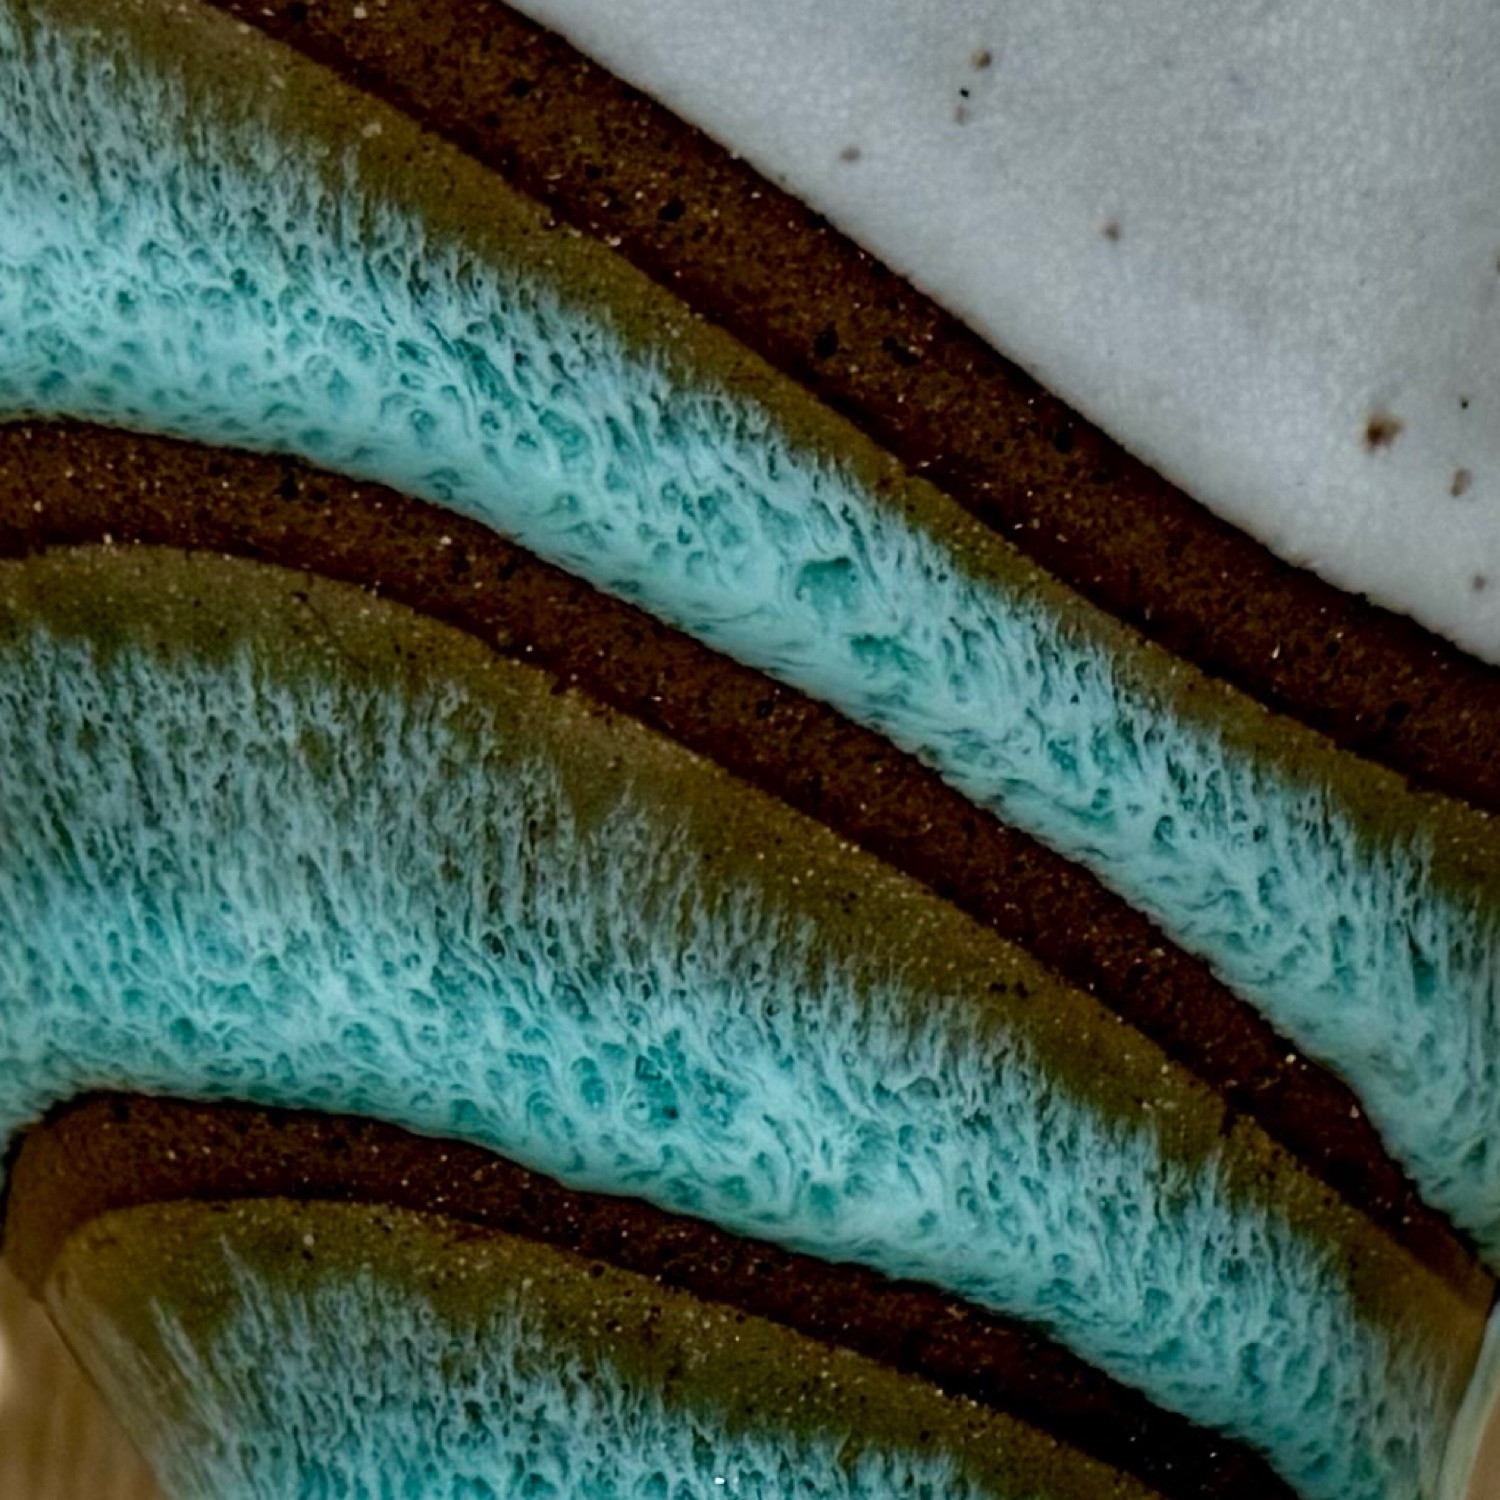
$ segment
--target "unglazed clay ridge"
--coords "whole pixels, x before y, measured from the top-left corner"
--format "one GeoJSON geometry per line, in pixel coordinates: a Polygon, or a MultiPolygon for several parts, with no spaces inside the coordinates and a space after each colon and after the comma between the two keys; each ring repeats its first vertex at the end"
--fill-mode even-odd
{"type": "MultiPolygon", "coordinates": [[[[757,873],[772,847],[692,823],[657,792],[633,759],[657,751],[627,723],[592,724],[573,707],[565,724],[534,737],[561,708],[532,669],[509,666],[517,696],[504,714],[438,674],[403,691],[364,680],[356,643],[331,636],[328,664],[310,676],[224,645],[211,652],[149,649],[104,615],[94,638],[12,617],[0,642],[0,1137],[89,1089],[109,1088],[324,1108],[471,1140],[581,1188],[639,1196],[750,1235],[928,1281],[1040,1325],[1112,1376],[1265,1452],[1308,1500],[1405,1500],[1431,1482],[1443,1441],[1448,1375],[1364,1317],[1326,1251],[1228,1183],[1217,1154],[1194,1163],[1172,1154],[1170,1113],[1111,1119],[1040,1064],[990,996],[943,989],[942,967],[887,935],[855,959],[801,905],[821,831],[792,819],[776,847],[803,849],[776,881],[757,873]],[[567,745],[566,760],[548,760],[539,745],[567,745]]],[[[196,563],[202,595],[226,594],[252,564],[196,563]]],[[[107,595],[109,574],[43,583],[40,598],[107,595]]],[[[676,796],[718,772],[676,752],[676,796]]],[[[321,629],[328,598],[306,604],[321,629]]],[[[1001,981],[1000,944],[984,972],[1001,981]]]]}
{"type": "Polygon", "coordinates": [[[627,349],[605,315],[428,234],[400,205],[367,194],[350,157],[343,200],[329,200],[309,142],[272,135],[256,105],[218,120],[188,113],[180,80],[141,70],[124,46],[37,23],[46,10],[13,0],[0,22],[0,205],[0,402],[12,409],[63,412],[211,440],[293,451],[451,505],[891,736],[972,798],[1092,868],[1357,1089],[1385,1138],[1430,1199],[1500,1255],[1500,1108],[1495,916],[1476,899],[1435,887],[1421,841],[1373,847],[1325,789],[1289,781],[1196,724],[1173,718],[1101,649],[1031,596],[969,573],[960,558],[832,464],[791,447],[767,412],[706,385],[688,386],[656,356],[627,349]]]}
{"type": "Polygon", "coordinates": [[[175,1500],[337,1495],[610,1500],[695,1500],[712,1496],[828,1500],[880,1494],[912,1500],[1038,1500],[1089,1491],[1105,1500],[1149,1500],[1150,1492],[1100,1465],[1063,1454],[1048,1464],[1040,1435],[851,1355],[722,1308],[663,1292],[647,1280],[501,1237],[452,1239],[414,1216],[272,1200],[220,1214],[182,1204],[142,1226],[140,1213],[111,1215],[97,1227],[130,1243],[180,1234],[184,1218],[211,1217],[217,1240],[201,1232],[167,1250],[198,1264],[167,1269],[167,1286],[144,1303],[117,1245],[103,1247],[102,1268],[116,1283],[101,1290],[98,1238],[87,1231],[64,1251],[64,1269],[49,1287],[49,1304],[129,1421],[175,1500]],[[767,1386],[795,1394],[792,1420],[767,1419],[767,1386]],[[373,1254],[353,1260],[335,1245],[361,1234],[373,1254]],[[282,1264],[266,1263],[266,1239],[272,1236],[282,1264]],[[665,1359],[641,1351],[656,1342],[665,1359]]]}
{"type": "Polygon", "coordinates": [[[1019,7],[1002,0],[869,0],[855,8],[792,0],[748,7],[731,0],[521,0],[520,7],[753,163],[916,283],[1164,474],[1286,558],[1414,616],[1492,662],[1500,661],[1500,616],[1493,603],[1500,548],[1494,508],[1500,457],[1500,25],[1486,0],[1432,0],[1418,15],[1397,0],[1348,0],[1330,8],[1183,0],[1102,9],[1083,0],[1019,7]]]}

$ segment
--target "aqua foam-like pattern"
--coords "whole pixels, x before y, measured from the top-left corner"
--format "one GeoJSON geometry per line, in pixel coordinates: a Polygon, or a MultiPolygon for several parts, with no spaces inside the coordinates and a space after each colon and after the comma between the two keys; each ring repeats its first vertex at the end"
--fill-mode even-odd
{"type": "MultiPolygon", "coordinates": [[[[166,1432],[149,1408],[133,1426],[160,1434],[150,1460],[173,1500],[511,1500],[983,1500],[1027,1500],[1013,1490],[1002,1494],[962,1473],[948,1458],[868,1442],[844,1452],[845,1434],[806,1436],[740,1424],[734,1431],[708,1401],[690,1410],[622,1373],[607,1357],[584,1358],[541,1330],[516,1292],[477,1322],[455,1323],[424,1299],[365,1272],[293,1289],[258,1274],[231,1256],[232,1313],[207,1341],[194,1341],[171,1311],[156,1311],[177,1420],[166,1432]]],[[[97,1351],[109,1369],[111,1394],[129,1410],[162,1379],[133,1344],[105,1329],[97,1351]]]]}
{"type": "Polygon", "coordinates": [[[366,192],[349,165],[343,198],[330,199],[302,141],[275,137],[255,107],[224,97],[221,118],[187,110],[180,80],[143,72],[123,45],[15,24],[25,0],[0,6],[0,410],[63,413],[218,442],[285,451],[449,505],[889,735],[974,800],[1091,868],[1351,1084],[1425,1195],[1500,1257],[1500,1023],[1495,914],[1432,890],[1423,847],[1372,848],[1321,788],[1289,784],[1132,687],[1100,649],[1059,625],[1039,604],[967,575],[962,562],[830,465],[790,447],[764,410],[706,387],[689,386],[620,340],[597,310],[566,303],[540,284],[431,238],[409,213],[366,192]]]}
{"type": "Polygon", "coordinates": [[[221,118],[187,110],[181,80],[143,73],[122,44],[16,25],[25,0],[0,5],[0,410],[68,414],[223,443],[286,451],[447,504],[891,736],[974,800],[1092,868],[1307,1049],[1343,1073],[1425,1194],[1500,1256],[1500,1108],[1495,916],[1433,890],[1423,847],[1371,848],[1322,789],[1283,782],[1198,726],[1173,721],[1094,646],[1061,627],[1037,603],[966,575],[963,564],[832,466],[791,448],[762,409],[680,380],[621,341],[597,311],[561,301],[545,287],[430,237],[409,213],[364,191],[351,165],[342,198],[329,198],[301,140],[276,138],[254,106],[223,97],[221,118]]]}
{"type": "MultiPolygon", "coordinates": [[[[798,1249],[924,1280],[1041,1324],[1088,1360],[1168,1407],[1252,1442],[1311,1500],[1407,1500],[1427,1493],[1446,1431],[1442,1374],[1359,1315],[1341,1271],[1276,1212],[1232,1194],[1213,1158],[1193,1169],[1165,1155],[1148,1117],[1112,1123],[1042,1071],[1022,1041],[975,1018],[975,998],[914,988],[892,937],[879,982],[850,972],[795,905],[746,874],[724,886],[726,847],[633,786],[630,770],[587,772],[591,809],[582,821],[554,767],[516,746],[516,730],[447,687],[408,695],[323,677],[292,686],[242,654],[223,666],[54,636],[39,627],[10,636],[0,660],[0,1139],[80,1091],[118,1089],[333,1109],[478,1143],[580,1188],[626,1193],[798,1249]]],[[[589,751],[603,766],[619,741],[589,751]]]]}

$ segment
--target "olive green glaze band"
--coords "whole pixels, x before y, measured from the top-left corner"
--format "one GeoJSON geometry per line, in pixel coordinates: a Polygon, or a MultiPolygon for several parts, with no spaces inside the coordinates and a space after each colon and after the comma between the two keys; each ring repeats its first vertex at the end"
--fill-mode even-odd
{"type": "Polygon", "coordinates": [[[361,1206],[266,1200],[239,1204],[181,1203],[111,1213],[81,1229],[64,1247],[45,1288],[46,1304],[73,1347],[119,1409],[129,1413],[148,1453],[183,1436],[163,1432],[184,1416],[177,1354],[161,1339],[163,1313],[211,1360],[216,1335],[237,1309],[227,1253],[266,1296],[295,1302],[320,1283],[372,1276],[400,1299],[423,1299],[452,1329],[486,1329],[499,1307],[519,1307],[536,1323],[560,1363],[613,1366],[630,1386],[658,1395],[668,1411],[705,1414],[732,1437],[750,1431],[812,1439],[831,1433],[841,1440],[840,1461],[851,1461],[864,1446],[953,1458],[961,1472],[1003,1496],[1145,1500],[1156,1492],[1009,1418],[843,1350],[797,1335],[762,1319],[666,1290],[648,1278],[496,1232],[481,1234],[430,1215],[361,1206]],[[159,1382],[148,1400],[114,1379],[113,1342],[120,1337],[135,1347],[159,1382]]]}
{"type": "Polygon", "coordinates": [[[1149,1119],[1164,1159],[1199,1169],[1218,1162],[1239,1199],[1280,1216],[1333,1254],[1364,1314],[1436,1351],[1460,1381],[1478,1348],[1491,1289],[1482,1275],[1460,1291],[1429,1271],[1306,1170],[1250,1120],[1229,1118],[1219,1097],[1094,1000],[923,887],[714,765],[526,665],[497,656],[471,637],[350,587],[260,564],[156,549],[107,547],[56,551],[0,565],[0,645],[39,626],[57,637],[154,653],[165,673],[184,660],[221,661],[248,650],[260,670],[289,682],[333,680],[375,690],[440,695],[458,704],[474,761],[496,768],[536,758],[555,769],[574,814],[585,828],[628,786],[643,806],[672,809],[674,835],[713,852],[704,900],[731,907],[747,898],[810,927],[815,959],[835,963],[862,995],[898,979],[905,994],[945,996],[958,1007],[945,1009],[974,1041],[1001,1034],[1030,1049],[1053,1085],[1099,1115],[1135,1126],[1149,1119]]]}
{"type": "Polygon", "coordinates": [[[963,571],[1016,597],[1032,600],[1072,637],[1105,655],[1117,677],[1164,713],[1208,728],[1289,785],[1323,789],[1377,848],[1415,838],[1430,841],[1437,884],[1500,909],[1500,874],[1493,818],[1451,798],[1413,792],[1402,775],[1338,750],[1330,741],[1161,650],[1052,579],[1013,546],[928,482],[913,476],[864,434],[602,244],[567,225],[491,171],[389,106],[257,31],[195,0],[169,5],[156,0],[27,0],[23,10],[53,26],[81,27],[126,38],[132,55],[183,78],[195,114],[264,120],[294,150],[322,166],[331,203],[339,201],[352,166],[374,201],[388,200],[419,218],[436,239],[540,281],[618,334],[630,349],[688,384],[725,392],[766,410],[792,447],[814,453],[850,474],[883,506],[950,550],[963,571]]]}

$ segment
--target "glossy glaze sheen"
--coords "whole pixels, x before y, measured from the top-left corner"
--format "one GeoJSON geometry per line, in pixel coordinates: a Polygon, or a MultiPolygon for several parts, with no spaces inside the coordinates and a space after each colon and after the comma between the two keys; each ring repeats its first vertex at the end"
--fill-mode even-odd
{"type": "MultiPolygon", "coordinates": [[[[393,168],[376,143],[401,126],[372,101],[348,106],[353,139],[336,149],[298,135],[276,105],[222,96],[218,115],[190,109],[182,78],[140,66],[125,42],[52,29],[5,19],[6,88],[0,95],[0,196],[7,224],[0,270],[0,399],[13,408],[64,411],[224,442],[288,449],[450,504],[891,736],[972,798],[1094,869],[1351,1084],[1421,1189],[1493,1252],[1500,1241],[1500,1154],[1490,1150],[1500,1112],[1495,914],[1483,888],[1433,878],[1447,852],[1414,807],[1409,833],[1371,837],[1337,792],[1188,715],[1022,569],[1003,567],[957,518],[916,520],[848,467],[798,445],[768,407],[677,355],[667,302],[640,282],[636,323],[662,311],[655,348],[619,332],[620,272],[602,305],[551,284],[543,268],[572,252],[533,249],[524,268],[440,233],[366,172],[393,168]],[[86,116],[98,127],[85,138],[66,123],[86,116]]],[[[246,47],[245,78],[263,69],[266,95],[310,87],[283,54],[246,47]]],[[[241,45],[199,17],[218,49],[241,45]]]]}
{"type": "Polygon", "coordinates": [[[1165,1406],[1249,1440],[1308,1496],[1404,1500],[1432,1478],[1469,1354],[1420,1280],[1383,1294],[1426,1327],[1364,1316],[1323,1236],[1350,1233],[1337,1206],[1243,1129],[1223,1140],[1219,1102],[1087,1000],[928,894],[705,763],[552,689],[548,678],[363,595],[254,565],[106,549],[7,569],[10,608],[0,658],[0,822],[6,857],[0,868],[0,982],[0,1127],[6,1132],[77,1092],[102,1086],[328,1108],[476,1141],[578,1186],[637,1195],[777,1242],[927,1280],[1028,1319],[1165,1406]]]}

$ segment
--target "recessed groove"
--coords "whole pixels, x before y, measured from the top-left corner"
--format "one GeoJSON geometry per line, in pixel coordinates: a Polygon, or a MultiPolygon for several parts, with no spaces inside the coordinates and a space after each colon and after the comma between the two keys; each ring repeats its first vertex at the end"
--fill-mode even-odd
{"type": "Polygon", "coordinates": [[[684,122],[496,0],[391,0],[354,11],[344,5],[215,0],[211,3],[304,52],[452,141],[568,222],[597,237],[795,379],[1077,591],[1169,650],[1422,787],[1500,812],[1500,680],[1495,670],[1413,623],[1291,566],[1184,496],[827,223],[684,122]]]}
{"type": "MultiPolygon", "coordinates": [[[[758,1238],[936,1284],[1046,1329],[1084,1358],[1167,1407],[1254,1444],[1307,1497],[1403,1496],[1434,1470],[1488,1304],[1488,1278],[1446,1285],[1133,1028],[951,903],[781,802],[540,669],[403,606],[305,571],[211,553],[115,540],[1,563],[4,616],[6,903],[5,988],[25,1003],[0,1013],[7,1134],[84,1089],[103,1087],[351,1112],[486,1146],[588,1191],[624,1192],[758,1238]]],[[[460,540],[451,530],[431,540],[445,558],[460,540]]]]}
{"type": "Polygon", "coordinates": [[[227,444],[251,443],[397,486],[492,525],[548,558],[878,729],[975,801],[1088,866],[1350,1084],[1422,1191],[1498,1256],[1496,1165],[1467,1144],[1493,1132],[1497,900],[1488,815],[1410,786],[1163,651],[1045,575],[953,501],[593,237],[565,224],[471,157],[311,61],[210,9],[12,0],[26,20],[4,42],[28,88],[3,97],[13,209],[38,231],[20,239],[11,281],[25,287],[26,359],[0,373],[10,411],[80,415],[227,444]],[[55,126],[82,111],[116,123],[97,139],[55,126]],[[248,358],[219,359],[224,336],[248,358]],[[129,183],[124,220],[109,201],[129,183]]]}
{"type": "Polygon", "coordinates": [[[113,541],[236,554],[361,584],[537,665],[698,751],[916,878],[1036,957],[1149,1036],[1463,1296],[1483,1295],[1489,1281],[1447,1222],[1424,1204],[1383,1147],[1347,1085],[1301,1055],[1257,1014],[1083,869],[976,809],[916,761],[827,707],[728,659],[513,546],[484,526],[371,484],[359,484],[301,463],[70,423],[0,425],[0,555],[19,557],[48,547],[113,541]]]}
{"type": "Polygon", "coordinates": [[[39,1290],[67,1239],[90,1220],[118,1210],[185,1199],[227,1201],[278,1197],[394,1206],[438,1215],[566,1249],[855,1352],[1038,1427],[1068,1445],[1135,1476],[1172,1500],[1256,1500],[1293,1493],[1259,1458],[1242,1447],[1161,1410],[1031,1330],[926,1287],[894,1281],[857,1267],[831,1265],[628,1200],[574,1192],[470,1145],[424,1138],[372,1121],[304,1112],[204,1105],[115,1095],[69,1105],[26,1135],[12,1170],[5,1254],[29,1285],[39,1290]]]}

